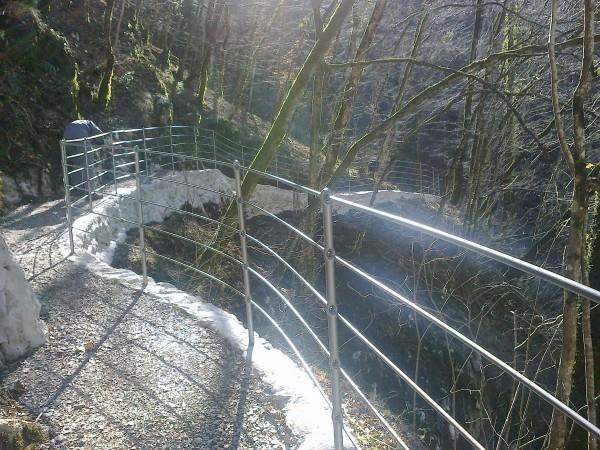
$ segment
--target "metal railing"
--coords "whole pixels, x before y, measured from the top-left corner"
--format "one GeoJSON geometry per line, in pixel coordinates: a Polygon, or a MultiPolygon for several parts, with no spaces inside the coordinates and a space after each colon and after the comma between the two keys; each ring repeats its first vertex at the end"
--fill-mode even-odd
{"type": "Polygon", "coordinates": [[[250,346],[254,338],[254,315],[257,311],[279,332],[332,410],[333,435],[336,449],[342,449],[345,438],[359,448],[344,424],[342,402],[342,380],[358,395],[400,448],[409,449],[408,445],[342,366],[339,353],[338,327],[340,323],[415,392],[474,448],[486,448],[474,436],[382,351],[339,312],[336,296],[336,267],[341,266],[393,298],[485,359],[591,434],[600,438],[600,429],[552,394],[498,357],[433,314],[348,260],[336,255],[334,244],[334,208],[343,206],[392,224],[417,231],[476,253],[529,274],[600,304],[600,292],[542,268],[476,243],[420,223],[336,196],[326,189],[321,192],[269,171],[264,172],[248,167],[250,153],[243,155],[245,163],[238,162],[239,154],[222,153],[214,138],[207,147],[200,144],[199,129],[173,126],[165,128],[150,128],[117,131],[79,140],[61,141],[61,147],[67,216],[71,253],[75,252],[73,210],[105,217],[138,229],[143,281],[147,281],[147,255],[162,259],[196,273],[244,298],[246,319],[250,346]],[[161,230],[172,238],[176,238],[201,247],[232,262],[240,268],[243,281],[243,292],[215,274],[207,272],[188,262],[156,252],[146,246],[145,232],[156,229],[144,217],[154,207],[190,216],[216,227],[221,227],[238,236],[241,260],[214,242],[201,242],[171,231],[161,230]],[[260,176],[267,183],[294,193],[294,204],[299,196],[312,197],[321,202],[323,233],[323,244],[249,198],[243,198],[241,188],[243,176],[249,173],[260,176]],[[244,219],[251,208],[284,226],[293,234],[323,254],[325,277],[325,292],[321,292],[275,249],[248,233],[244,219]],[[288,270],[321,304],[327,318],[327,344],[299,311],[293,301],[268,279],[250,259],[248,253],[249,242],[255,244],[288,270]],[[327,396],[302,352],[278,322],[253,299],[251,279],[255,279],[273,293],[299,322],[329,361],[329,382],[331,395],[327,396]],[[237,225],[186,209],[179,205],[162,203],[145,196],[145,185],[157,182],[186,188],[193,196],[207,191],[237,204],[237,225]],[[228,190],[196,184],[179,175],[193,173],[206,168],[217,169],[233,179],[228,190]],[[136,206],[135,214],[106,215],[95,198],[95,194],[121,201],[133,202],[136,206]],[[126,191],[122,187],[135,188],[135,197],[126,191]]]}

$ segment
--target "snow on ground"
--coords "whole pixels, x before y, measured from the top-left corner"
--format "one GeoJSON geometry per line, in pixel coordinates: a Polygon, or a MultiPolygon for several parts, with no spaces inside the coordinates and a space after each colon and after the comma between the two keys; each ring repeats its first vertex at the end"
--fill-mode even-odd
{"type": "Polygon", "coordinates": [[[41,307],[23,271],[12,255],[2,235],[0,235],[0,366],[6,362],[10,362],[24,355],[33,349],[43,344],[46,338],[46,327],[39,317],[41,307]]]}
{"type": "MultiPolygon", "coordinates": [[[[285,408],[288,426],[302,439],[301,450],[324,450],[333,447],[332,436],[331,411],[307,374],[282,352],[273,348],[269,342],[255,335],[255,343],[252,352],[252,361],[266,382],[270,384],[278,396],[287,400],[285,408]]],[[[128,230],[137,227],[137,192],[134,186],[118,188],[119,198],[106,195],[94,204],[94,211],[99,214],[88,213],[74,221],[74,238],[77,255],[70,258],[100,275],[117,280],[127,286],[141,287],[142,277],[129,270],[114,268],[110,266],[117,243],[124,241],[128,230]],[[111,217],[118,217],[125,220],[118,220],[111,217]]],[[[217,170],[210,169],[177,173],[167,179],[151,181],[142,185],[141,196],[145,201],[180,209],[186,203],[201,210],[206,202],[220,203],[227,201],[227,195],[232,193],[232,180],[217,170]],[[183,182],[204,188],[185,186],[183,182]]],[[[195,317],[204,325],[216,331],[228,339],[232,345],[246,351],[248,340],[247,330],[236,317],[206,302],[202,299],[185,293],[168,283],[157,283],[150,278],[144,292],[156,297],[160,301],[178,306],[195,317]]],[[[276,214],[292,207],[294,193],[271,186],[259,185],[251,201],[276,214]]],[[[144,223],[161,222],[173,211],[169,208],[147,204],[144,208],[144,223]]],[[[60,245],[65,256],[69,254],[69,243],[66,235],[60,245]]],[[[296,198],[296,206],[306,206],[307,200],[305,195],[296,198]]],[[[261,211],[247,209],[251,217],[261,211]]],[[[344,445],[348,448],[353,448],[346,437],[344,445]]]]}
{"type": "MultiPolygon", "coordinates": [[[[323,450],[332,447],[331,412],[308,376],[282,352],[273,348],[268,341],[256,336],[252,357],[253,362],[266,381],[271,384],[278,395],[287,399],[286,411],[288,424],[297,435],[303,437],[302,450],[323,450]]],[[[132,271],[110,267],[117,243],[125,240],[127,231],[137,227],[137,188],[131,184],[117,189],[119,197],[106,195],[94,204],[94,211],[99,214],[87,214],[74,221],[74,239],[78,255],[72,258],[100,275],[117,280],[128,286],[141,286],[141,277],[132,271]]],[[[218,170],[210,169],[181,172],[145,183],[141,185],[141,197],[145,202],[143,210],[145,223],[160,222],[170,215],[174,208],[180,208],[187,203],[201,210],[206,203],[226,204],[233,191],[233,181],[218,170]]],[[[199,319],[202,324],[220,333],[235,346],[243,350],[247,348],[247,331],[236,317],[198,298],[185,293],[167,283],[157,283],[150,279],[145,291],[161,301],[176,305],[199,319]]],[[[298,193],[295,197],[292,191],[259,184],[250,201],[275,214],[288,210],[307,206],[307,194],[298,193]]],[[[399,191],[380,191],[375,205],[388,202],[401,202],[419,197],[433,202],[437,198],[429,195],[407,193],[399,191]]],[[[339,195],[360,204],[368,205],[371,191],[339,195]]],[[[349,210],[348,206],[334,204],[334,211],[345,215],[349,210]]],[[[263,213],[249,205],[246,210],[249,217],[263,213]]],[[[66,236],[61,246],[65,255],[69,254],[69,245],[66,236]]],[[[346,438],[346,446],[351,447],[346,438]]]]}

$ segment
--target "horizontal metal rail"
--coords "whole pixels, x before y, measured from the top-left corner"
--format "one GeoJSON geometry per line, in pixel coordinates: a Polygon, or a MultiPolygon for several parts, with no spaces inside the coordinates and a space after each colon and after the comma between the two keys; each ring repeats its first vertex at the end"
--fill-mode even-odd
{"type": "Polygon", "coordinates": [[[166,205],[148,200],[149,199],[143,199],[140,201],[144,204],[152,205],[154,206],[163,208],[199,219],[213,224],[219,226],[221,226],[233,232],[238,232],[235,228],[228,225],[220,221],[207,217],[203,215],[184,210],[166,205]]]}
{"type": "Polygon", "coordinates": [[[527,262],[501,252],[418,222],[380,210],[365,206],[356,203],[338,196],[333,195],[331,198],[335,203],[342,204],[393,223],[421,232],[430,236],[456,245],[465,249],[470,250],[512,267],[540,278],[564,289],[600,304],[600,292],[570,279],[527,262]]]}
{"type": "Polygon", "coordinates": [[[176,180],[171,178],[167,178],[148,175],[143,175],[142,174],[143,178],[161,181],[194,188],[205,191],[215,193],[227,198],[232,199],[236,197],[232,194],[221,191],[216,190],[205,187],[191,183],[183,181],[176,180]]]}
{"type": "MultiPolygon", "coordinates": [[[[332,406],[328,398],[312,370],[303,357],[301,353],[293,343],[293,342],[287,335],[276,321],[259,305],[252,301],[252,305],[271,322],[272,326],[280,333],[288,345],[300,362],[303,368],[310,378],[314,385],[320,393],[330,410],[332,406]]],[[[346,436],[357,450],[360,450],[360,447],[351,434],[347,430],[344,425],[344,431],[346,436]]]]}
{"type": "MultiPolygon", "coordinates": [[[[329,280],[327,299],[287,261],[267,244],[222,220],[217,220],[170,205],[164,205],[142,197],[140,177],[145,177],[150,182],[161,181],[217,194],[225,198],[234,199],[236,195],[193,183],[151,173],[148,167],[152,157],[157,155],[160,164],[153,163],[150,168],[160,166],[166,156],[171,162],[163,164],[175,173],[176,169],[191,165],[180,163],[187,161],[209,166],[226,168],[267,179],[295,192],[315,197],[322,196],[321,192],[281,176],[281,170],[288,174],[297,169],[299,162],[287,157],[273,159],[270,166],[276,170],[275,174],[234,163],[235,159],[243,157],[246,162],[254,158],[256,151],[221,136],[213,130],[174,125],[172,126],[121,130],[92,137],[62,142],[65,178],[85,170],[84,182],[72,187],[65,179],[66,191],[77,190],[87,192],[90,207],[84,208],[76,206],[84,197],[71,203],[67,194],[67,208],[95,214],[139,228],[142,236],[144,230],[151,230],[202,248],[237,264],[277,295],[312,337],[324,355],[336,357],[334,351],[330,351],[289,299],[248,261],[248,265],[218,248],[219,243],[203,242],[144,223],[142,206],[163,208],[198,219],[238,234],[244,252],[247,239],[272,256],[313,294],[321,305],[327,307],[331,297],[329,280]],[[96,204],[98,210],[92,207],[91,192],[137,202],[139,206],[138,222],[105,214],[101,210],[101,203],[96,204]],[[89,156],[101,150],[110,152],[110,157],[98,160],[93,159],[84,167],[68,173],[69,159],[79,156],[89,156]],[[120,180],[135,177],[138,181],[136,198],[118,193],[120,180]],[[94,147],[93,140],[107,136],[118,136],[119,133],[133,135],[131,140],[117,140],[94,147]],[[87,179],[90,167],[103,166],[109,158],[113,158],[113,165],[87,179]],[[81,154],[66,155],[65,146],[72,145],[88,145],[81,154]],[[136,172],[117,177],[117,170],[135,166],[136,172]],[[124,158],[134,155],[137,162],[114,163],[115,158],[124,158]],[[112,172],[112,179],[102,186],[102,180],[112,172]],[[115,193],[104,191],[113,182],[115,193]],[[147,136],[151,132],[162,132],[166,133],[160,136],[147,136]],[[92,188],[90,181],[98,181],[101,186],[92,188]],[[218,155],[215,147],[218,141],[220,146],[218,155]],[[192,130],[194,134],[186,134],[186,130],[192,130]],[[182,147],[184,153],[174,150],[182,147]],[[218,158],[230,158],[226,162],[218,158]],[[145,173],[139,165],[144,165],[145,173]]],[[[521,271],[600,304],[600,292],[557,274],[498,251],[418,222],[357,203],[337,194],[329,197],[334,204],[355,210],[449,243],[521,271]]],[[[333,261],[365,280],[479,354],[509,376],[593,435],[600,437],[600,429],[517,370],[425,309],[345,259],[333,254],[333,261]]],[[[348,320],[335,310],[333,315],[400,379],[422,398],[472,446],[480,450],[485,448],[469,432],[348,320]]],[[[278,330],[330,407],[339,405],[340,401],[329,402],[321,386],[297,348],[278,323],[250,297],[248,287],[242,292],[215,276],[178,259],[159,254],[143,245],[140,251],[179,265],[230,289],[237,295],[242,296],[278,330]]],[[[393,185],[435,192],[437,182],[433,169],[408,162],[396,166],[385,180],[393,185]]],[[[323,252],[325,247],[305,233],[255,202],[242,198],[237,200],[240,207],[249,206],[284,226],[293,234],[323,252]]],[[[341,374],[398,445],[406,450],[407,446],[378,410],[342,368],[341,374]]],[[[376,181],[368,179],[349,179],[339,182],[342,189],[347,182],[349,189],[371,188],[376,181]]],[[[329,214],[327,247],[329,256],[332,249],[331,216],[329,214]]],[[[338,376],[332,371],[331,380],[337,380],[338,376]]],[[[330,347],[332,337],[338,337],[335,332],[329,336],[330,347]]],[[[340,448],[340,439],[336,438],[336,448],[340,448]]],[[[70,232],[75,229],[69,218],[70,232]]],[[[352,441],[351,435],[346,431],[346,436],[352,441]]],[[[332,315],[328,307],[329,320],[332,315]]],[[[330,330],[335,329],[330,322],[330,330]]]]}
{"type": "MultiPolygon", "coordinates": [[[[327,301],[319,291],[310,283],[305,279],[282,257],[272,249],[253,236],[247,235],[248,239],[256,243],[274,257],[288,269],[299,280],[306,286],[321,303],[323,306],[327,306],[327,301]]],[[[404,449],[409,450],[404,442],[387,421],[377,410],[343,368],[342,369],[342,374],[345,379],[365,403],[395,440],[404,449]]],[[[305,327],[316,341],[323,352],[329,358],[329,352],[326,347],[310,327],[304,320],[299,313],[269,281],[254,270],[250,269],[261,281],[273,290],[291,309],[305,327]]],[[[339,317],[345,324],[350,324],[340,313],[339,317]]],[[[351,326],[351,331],[357,335],[363,335],[351,326]]]]}
{"type": "Polygon", "coordinates": [[[214,276],[191,265],[174,258],[171,258],[153,251],[154,250],[146,249],[146,252],[160,258],[170,262],[181,266],[191,271],[199,274],[229,289],[236,294],[243,296],[244,294],[232,286],[220,279],[214,276]]]}
{"type": "MultiPolygon", "coordinates": [[[[342,315],[338,313],[339,320],[357,337],[364,343],[391,369],[416,392],[437,412],[447,421],[456,428],[461,435],[476,448],[481,450],[485,450],[483,446],[448,413],[439,405],[421,388],[407,375],[399,368],[346,319],[342,315]]],[[[279,255],[262,242],[248,234],[248,238],[258,244],[272,255],[289,270],[306,286],[307,286],[324,307],[327,305],[326,299],[286,261],[279,255]]],[[[326,349],[317,336],[296,310],[274,286],[265,278],[251,268],[252,273],[279,296],[293,312],[303,325],[328,354],[326,349]]]]}
{"type": "Polygon", "coordinates": [[[188,238],[183,236],[160,229],[160,228],[147,225],[143,225],[145,229],[155,231],[173,238],[176,238],[192,244],[200,246],[231,261],[241,265],[243,263],[232,256],[213,247],[207,244],[202,243],[193,239],[188,238]]]}
{"type": "Polygon", "coordinates": [[[544,389],[491,353],[415,303],[409,300],[386,285],[341,258],[336,257],[336,261],[340,263],[377,287],[401,302],[464,344],[481,355],[499,368],[505,373],[517,381],[522,383],[529,389],[553,407],[557,409],[570,418],[575,422],[596,436],[600,437],[600,429],[556,398],[544,389]]]}

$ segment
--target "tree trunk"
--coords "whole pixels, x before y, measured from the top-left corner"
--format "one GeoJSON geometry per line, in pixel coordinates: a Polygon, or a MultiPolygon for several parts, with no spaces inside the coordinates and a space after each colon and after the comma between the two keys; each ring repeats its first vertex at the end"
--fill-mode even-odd
{"type": "Polygon", "coordinates": [[[232,117],[240,112],[244,104],[251,79],[250,73],[254,73],[257,57],[260,51],[264,49],[265,43],[269,33],[278,18],[280,11],[284,3],[284,0],[280,0],[275,8],[267,25],[262,30],[262,35],[255,45],[251,55],[239,78],[233,97],[234,107],[230,117],[232,117]]]}
{"type": "Polygon", "coordinates": [[[112,15],[114,7],[115,0],[107,0],[107,2],[104,19],[104,27],[106,51],[106,64],[104,73],[98,89],[97,101],[103,108],[107,108],[108,104],[110,103],[112,91],[112,81],[115,59],[112,45],[111,32],[112,15]]]}
{"type": "Polygon", "coordinates": [[[116,27],[114,40],[114,44],[113,46],[115,50],[118,50],[118,44],[120,36],[120,32],[126,4],[128,0],[121,0],[121,7],[119,12],[119,16],[116,27]]]}
{"type": "MultiPolygon", "coordinates": [[[[311,133],[308,178],[308,185],[311,187],[316,187],[318,180],[318,174],[320,146],[320,137],[322,114],[322,102],[325,73],[323,67],[324,60],[320,60],[319,67],[316,68],[313,83],[313,89],[311,101],[311,133]]],[[[321,4],[321,0],[312,0],[312,4],[315,29],[315,41],[318,41],[322,33],[322,20],[320,12],[321,4]]]]}
{"type": "MultiPolygon", "coordinates": [[[[354,0],[341,0],[330,20],[310,52],[287,93],[264,141],[251,164],[250,168],[262,171],[267,169],[284,137],[290,120],[301,97],[311,77],[333,41],[352,7],[354,0]]],[[[260,178],[256,175],[248,173],[244,178],[242,186],[243,197],[247,199],[252,195],[260,178]]],[[[220,227],[216,239],[219,243],[229,232],[226,227],[220,227]]],[[[231,202],[225,217],[230,219],[236,211],[231,202]]]]}
{"type": "MultiPolygon", "coordinates": [[[[462,201],[463,197],[464,169],[463,167],[472,126],[472,112],[473,90],[472,84],[468,85],[463,112],[462,135],[454,155],[447,177],[447,184],[449,191],[449,202],[454,205],[459,205],[462,201]]],[[[483,13],[482,0],[477,0],[470,51],[469,61],[470,63],[476,60],[481,32],[483,17],[483,13]]]]}
{"type": "MultiPolygon", "coordinates": [[[[368,205],[372,207],[376,200],[377,195],[381,185],[390,169],[391,163],[392,148],[396,137],[396,127],[390,127],[386,134],[384,141],[378,156],[379,165],[379,169],[376,173],[373,191],[368,205]]],[[[414,63],[408,62],[403,74],[399,89],[394,106],[394,110],[399,109],[403,101],[407,83],[411,76],[414,63]]],[[[410,54],[410,58],[416,58],[418,51],[421,44],[423,33],[428,14],[424,13],[419,22],[415,31],[412,49],[410,54]]]]}
{"type": "Polygon", "coordinates": [[[207,20],[207,22],[204,50],[200,66],[200,80],[197,95],[198,101],[202,109],[204,106],[204,100],[208,84],[210,69],[212,62],[212,53],[216,42],[217,28],[220,20],[224,5],[223,3],[219,3],[214,9],[207,20]]]}
{"type": "MultiPolygon", "coordinates": [[[[342,97],[330,135],[328,142],[325,147],[326,151],[325,161],[322,168],[320,176],[320,186],[323,186],[323,180],[329,178],[337,160],[344,133],[351,116],[352,106],[358,92],[358,83],[363,73],[364,67],[360,66],[353,66],[347,79],[342,92],[342,97]]],[[[365,57],[370,47],[382,17],[385,8],[387,4],[387,0],[377,0],[357,50],[355,59],[359,60],[365,57]]]]}
{"type": "MultiPolygon", "coordinates": [[[[590,90],[593,72],[594,32],[594,10],[595,4],[593,0],[584,0],[584,21],[583,54],[579,82],[572,97],[573,137],[573,147],[567,152],[561,147],[565,161],[569,165],[573,161],[574,188],[569,235],[565,252],[566,276],[576,281],[583,282],[583,250],[585,246],[585,221],[588,210],[587,180],[585,132],[584,101],[590,90]]],[[[560,363],[557,380],[556,397],[565,403],[569,403],[573,380],[573,371],[575,363],[577,334],[577,295],[565,292],[563,311],[563,338],[560,363]]],[[[552,450],[561,450],[565,447],[567,431],[566,417],[554,409],[552,417],[548,442],[548,448],[552,450]]],[[[551,66],[555,72],[554,47],[554,26],[556,19],[556,0],[552,0],[552,9],[549,42],[548,46],[551,66]]],[[[594,397],[594,386],[586,386],[586,397],[594,397]]],[[[593,448],[596,440],[589,434],[588,447],[593,448]]],[[[556,78],[552,75],[553,95],[556,88],[556,78]]],[[[560,134],[561,122],[556,120],[557,134],[560,134]]]]}

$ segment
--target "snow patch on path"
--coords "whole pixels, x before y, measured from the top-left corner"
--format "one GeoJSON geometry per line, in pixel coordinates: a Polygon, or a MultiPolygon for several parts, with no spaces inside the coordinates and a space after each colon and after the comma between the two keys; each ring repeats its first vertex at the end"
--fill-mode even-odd
{"type": "MultiPolygon", "coordinates": [[[[252,361],[266,382],[270,384],[278,397],[286,399],[285,410],[288,425],[302,441],[299,450],[324,450],[333,448],[332,436],[331,411],[307,374],[282,352],[273,348],[269,342],[255,334],[255,343],[252,353],[252,361]]],[[[117,243],[125,240],[127,230],[137,227],[136,187],[123,187],[118,189],[119,198],[107,196],[93,206],[97,214],[89,213],[74,221],[74,238],[77,254],[69,259],[85,266],[101,276],[117,280],[124,285],[137,289],[141,287],[142,277],[129,270],[110,267],[117,243]],[[118,217],[124,220],[117,220],[110,217],[118,217]]],[[[187,203],[200,209],[208,202],[220,203],[228,200],[226,194],[231,194],[233,181],[217,170],[200,170],[177,173],[166,181],[156,180],[141,186],[141,197],[146,201],[178,208],[187,203]],[[199,186],[194,189],[179,183],[183,182],[199,186]]],[[[248,341],[247,330],[235,316],[220,309],[198,297],[187,294],[168,283],[158,283],[149,277],[145,291],[160,301],[178,306],[198,319],[201,324],[214,330],[226,338],[234,346],[246,352],[248,341]]],[[[270,186],[259,185],[251,200],[274,214],[289,210],[293,203],[293,192],[270,186]]],[[[144,223],[161,222],[173,211],[164,207],[144,205],[144,223]]],[[[304,207],[308,204],[306,194],[297,194],[296,207],[304,207]]],[[[69,241],[65,235],[59,247],[66,257],[69,253],[69,241]]],[[[249,217],[261,212],[253,208],[248,208],[249,217]]],[[[345,448],[353,448],[346,438],[345,448]]]]}

